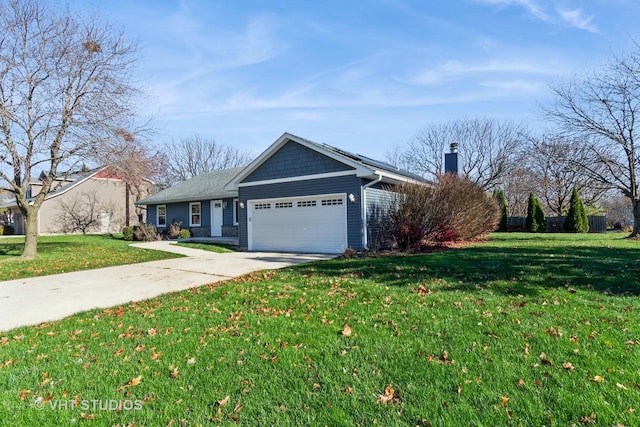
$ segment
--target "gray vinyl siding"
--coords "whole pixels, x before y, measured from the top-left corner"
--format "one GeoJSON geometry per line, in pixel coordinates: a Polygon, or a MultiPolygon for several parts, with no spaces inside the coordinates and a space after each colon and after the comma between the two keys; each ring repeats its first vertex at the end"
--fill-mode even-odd
{"type": "Polygon", "coordinates": [[[147,208],[147,219],[146,223],[149,224],[155,225],[157,228],[157,222],[156,224],[157,218],[156,214],[157,210],[157,205],[148,205],[147,208]]]}
{"type": "Polygon", "coordinates": [[[386,186],[376,185],[365,189],[366,194],[367,224],[367,241],[369,249],[377,249],[384,247],[388,244],[388,225],[387,214],[390,207],[396,194],[386,186]]]}
{"type": "MultiPolygon", "coordinates": [[[[185,202],[183,203],[167,204],[167,225],[174,223],[180,223],[182,228],[190,228],[190,213],[189,202],[185,202]]],[[[210,213],[210,202],[200,201],[201,205],[201,226],[209,224],[210,218],[209,211],[210,213]]]]}
{"type": "MultiPolygon", "coordinates": [[[[189,228],[190,220],[190,202],[184,202],[182,203],[174,203],[166,204],[167,220],[167,225],[174,223],[181,223],[181,228],[189,228]]],[[[211,200],[194,201],[195,202],[200,202],[201,206],[201,223],[200,227],[210,227],[211,219],[211,200]]],[[[223,226],[230,226],[234,225],[233,218],[233,198],[227,198],[223,199],[217,199],[227,203],[227,205],[223,210],[223,226]]],[[[157,205],[149,205],[147,213],[148,217],[147,223],[157,225],[157,205]]]]}
{"type": "Polygon", "coordinates": [[[353,194],[356,198],[355,202],[346,201],[347,211],[347,245],[355,250],[363,249],[363,241],[361,219],[360,198],[361,190],[359,177],[349,175],[337,177],[282,183],[244,187],[239,187],[239,199],[245,206],[240,212],[239,243],[241,248],[246,249],[248,245],[247,224],[247,209],[249,200],[328,194],[345,193],[346,195],[353,194]]]}
{"type": "Polygon", "coordinates": [[[226,203],[226,207],[223,208],[223,226],[230,226],[234,225],[233,204],[234,199],[233,198],[225,199],[227,198],[223,199],[223,203],[226,203]]]}
{"type": "Polygon", "coordinates": [[[346,171],[354,169],[347,165],[308,148],[295,142],[288,142],[283,146],[247,177],[243,182],[253,182],[266,180],[327,173],[346,171]]]}

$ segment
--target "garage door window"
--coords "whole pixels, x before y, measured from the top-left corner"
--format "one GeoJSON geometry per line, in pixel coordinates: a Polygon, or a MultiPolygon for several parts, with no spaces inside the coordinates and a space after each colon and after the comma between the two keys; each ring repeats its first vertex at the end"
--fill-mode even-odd
{"type": "Polygon", "coordinates": [[[341,205],[343,204],[343,200],[341,199],[326,199],[321,201],[322,206],[341,205]]]}
{"type": "Polygon", "coordinates": [[[315,207],[316,205],[316,200],[305,200],[303,201],[298,201],[297,204],[298,207],[315,207]]]}
{"type": "Polygon", "coordinates": [[[291,208],[293,207],[293,203],[291,202],[278,202],[276,203],[275,204],[275,208],[278,209],[287,208],[291,208]]]}
{"type": "Polygon", "coordinates": [[[255,205],[254,209],[258,210],[269,209],[271,208],[271,204],[269,203],[259,203],[255,205]]]}

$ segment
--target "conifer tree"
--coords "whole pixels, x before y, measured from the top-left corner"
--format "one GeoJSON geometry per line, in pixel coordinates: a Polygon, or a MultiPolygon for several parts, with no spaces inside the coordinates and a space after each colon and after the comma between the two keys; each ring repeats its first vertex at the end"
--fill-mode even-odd
{"type": "Polygon", "coordinates": [[[530,193],[528,204],[526,224],[527,231],[532,232],[546,232],[546,221],[544,211],[540,202],[533,193],[530,193]]]}
{"type": "Polygon", "coordinates": [[[494,196],[498,202],[500,208],[501,214],[501,218],[498,230],[497,231],[503,232],[508,230],[508,221],[507,204],[505,196],[503,190],[494,190],[494,196]]]}
{"type": "Polygon", "coordinates": [[[567,215],[564,225],[564,231],[572,233],[587,233],[589,230],[588,218],[585,207],[578,194],[578,193],[575,187],[573,190],[567,215]]]}

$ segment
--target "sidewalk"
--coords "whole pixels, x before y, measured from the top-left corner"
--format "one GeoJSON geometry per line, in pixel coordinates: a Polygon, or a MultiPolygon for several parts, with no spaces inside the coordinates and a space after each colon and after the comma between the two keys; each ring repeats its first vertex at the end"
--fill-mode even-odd
{"type": "Polygon", "coordinates": [[[250,252],[218,253],[176,246],[166,241],[133,244],[133,246],[182,254],[187,257],[47,276],[0,282],[0,331],[61,319],[75,313],[96,308],[102,308],[150,298],[163,294],[226,280],[255,271],[267,269],[277,269],[301,263],[333,258],[329,255],[250,252]]]}

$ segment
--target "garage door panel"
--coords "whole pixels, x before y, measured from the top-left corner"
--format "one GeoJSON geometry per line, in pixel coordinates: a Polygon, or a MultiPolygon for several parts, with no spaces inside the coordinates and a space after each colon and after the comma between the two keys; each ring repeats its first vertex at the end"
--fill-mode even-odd
{"type": "Polygon", "coordinates": [[[264,250],[341,253],[346,247],[346,206],[344,196],[331,195],[267,201],[251,201],[251,215],[249,225],[251,229],[250,238],[250,249],[255,250],[264,250]]]}

